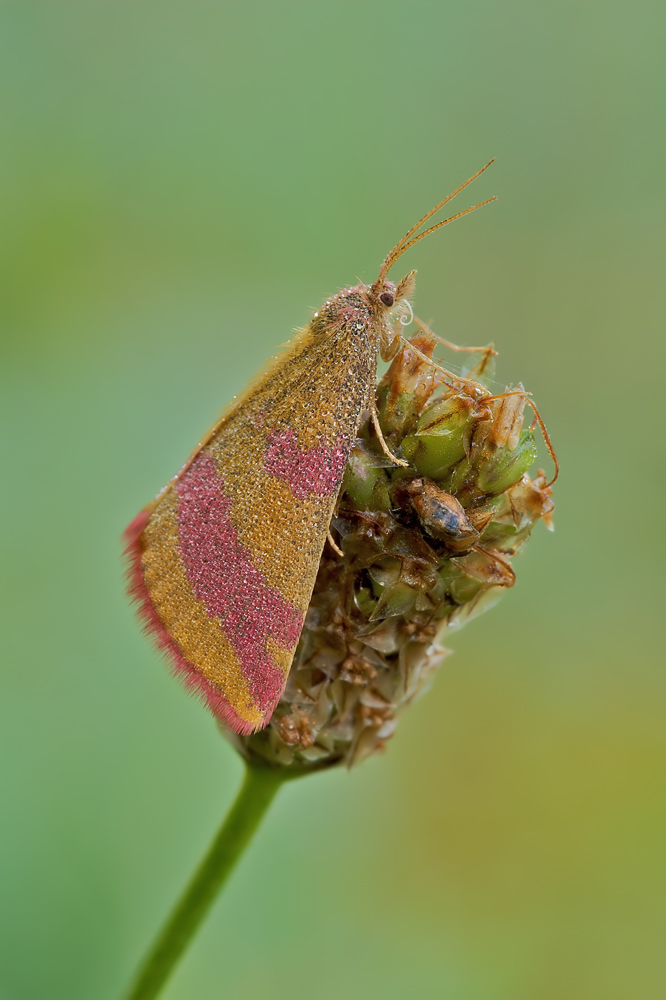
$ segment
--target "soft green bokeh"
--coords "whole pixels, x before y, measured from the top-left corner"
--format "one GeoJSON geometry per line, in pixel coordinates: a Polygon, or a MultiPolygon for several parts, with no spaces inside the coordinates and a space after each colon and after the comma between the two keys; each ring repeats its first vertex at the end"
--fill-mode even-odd
{"type": "Polygon", "coordinates": [[[359,276],[372,279],[385,252],[418,216],[495,154],[499,161],[459,204],[499,193],[501,201],[418,246],[403,263],[419,268],[417,309],[443,335],[464,343],[495,341],[500,350],[498,377],[533,389],[561,457],[555,535],[539,530],[518,566],[518,584],[497,608],[448,641],[454,649],[431,694],[409,712],[384,758],[285,788],[257,840],[165,994],[168,1000],[440,997],[465,1000],[656,1000],[664,996],[666,692],[663,657],[663,418],[665,9],[655,2],[383,2],[17,1],[0,4],[2,255],[2,585],[0,993],[2,1000],[113,1000],[205,846],[238,785],[240,767],[206,713],[169,678],[126,607],[119,562],[121,529],[179,465],[215,413],[326,295],[359,276]]]}

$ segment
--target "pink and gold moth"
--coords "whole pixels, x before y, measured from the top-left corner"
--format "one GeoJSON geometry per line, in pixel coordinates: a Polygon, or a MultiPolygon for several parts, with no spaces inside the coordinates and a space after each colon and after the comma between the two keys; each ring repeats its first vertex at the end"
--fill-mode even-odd
{"type": "Polygon", "coordinates": [[[428,234],[494,199],[489,199],[415,234],[434,214],[488,167],[489,163],[414,225],[385,258],[375,282],[346,288],[327,300],[286,348],[215,423],[174,478],[132,521],[125,533],[130,564],[130,591],[145,625],[189,690],[198,693],[216,716],[237,733],[248,734],[265,726],[281,696],[301,632],[343,476],[363,411],[369,408],[381,446],[395,463],[407,465],[388,451],[376,418],[375,386],[378,355],[389,361],[403,343],[395,321],[414,289],[414,270],[396,284],[386,278],[399,256],[428,234]]]}

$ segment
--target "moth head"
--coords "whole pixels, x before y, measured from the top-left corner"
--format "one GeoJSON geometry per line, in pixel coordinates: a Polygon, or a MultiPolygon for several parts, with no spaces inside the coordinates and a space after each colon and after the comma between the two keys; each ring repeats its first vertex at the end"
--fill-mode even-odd
{"type": "Polygon", "coordinates": [[[370,287],[370,297],[380,309],[391,310],[403,300],[411,297],[415,288],[415,279],[416,271],[412,270],[396,284],[386,278],[382,283],[377,282],[370,287]]]}
{"type": "Polygon", "coordinates": [[[400,341],[399,337],[392,329],[394,319],[412,314],[408,301],[415,288],[415,270],[411,271],[396,284],[388,278],[389,271],[400,257],[416,243],[438,229],[496,199],[491,198],[439,222],[419,232],[427,221],[440,209],[484,171],[493,161],[489,163],[422,217],[393,248],[383,261],[376,280],[371,286],[362,283],[352,288],[344,289],[327,301],[312,317],[310,328],[314,334],[332,333],[342,327],[360,334],[365,333],[380,341],[382,357],[387,361],[400,341]],[[395,309],[402,302],[406,303],[403,310],[396,315],[395,309]]]}
{"type": "Polygon", "coordinates": [[[368,295],[375,317],[374,332],[379,341],[380,353],[383,360],[388,361],[392,359],[400,348],[403,339],[400,333],[401,325],[407,325],[413,318],[413,312],[409,300],[414,291],[416,271],[412,270],[397,284],[386,279],[373,285],[368,288],[368,295]]]}

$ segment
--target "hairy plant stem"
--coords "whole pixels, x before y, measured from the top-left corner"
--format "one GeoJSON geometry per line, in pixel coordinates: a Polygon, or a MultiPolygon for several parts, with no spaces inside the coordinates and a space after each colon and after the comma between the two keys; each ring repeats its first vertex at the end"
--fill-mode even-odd
{"type": "Polygon", "coordinates": [[[285,772],[247,764],[244,781],[231,808],[207,853],[140,966],[133,984],[125,996],[125,1000],[153,1000],[160,992],[259,825],[280,786],[287,777],[285,772]]]}

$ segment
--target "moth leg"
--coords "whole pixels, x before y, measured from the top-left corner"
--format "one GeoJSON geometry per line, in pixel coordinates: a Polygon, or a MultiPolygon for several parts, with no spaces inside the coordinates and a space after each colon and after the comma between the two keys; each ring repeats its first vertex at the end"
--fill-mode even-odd
{"type": "Polygon", "coordinates": [[[344,554],[333,538],[329,525],[327,532],[327,539],[331,547],[336,554],[340,557],[344,557],[344,554]]]}
{"type": "Polygon", "coordinates": [[[389,362],[394,359],[401,348],[402,344],[401,324],[399,316],[393,324],[393,329],[389,331],[389,327],[384,327],[381,334],[380,343],[380,355],[383,361],[389,362]]]}
{"type": "Polygon", "coordinates": [[[422,321],[418,317],[414,316],[414,321],[421,331],[432,336],[451,350],[456,352],[475,353],[479,353],[483,355],[481,360],[474,370],[475,375],[483,375],[492,357],[499,353],[490,345],[481,347],[463,346],[457,345],[437,335],[422,321]]]}
{"type": "Polygon", "coordinates": [[[444,368],[417,348],[413,343],[403,337],[402,342],[411,351],[419,357],[431,367],[445,377],[443,380],[449,387],[455,389],[463,387],[468,391],[473,390],[481,401],[490,395],[487,389],[479,383],[472,379],[463,376],[457,375],[444,368]]]}
{"type": "Polygon", "coordinates": [[[471,379],[456,375],[440,365],[421,351],[410,341],[403,337],[401,339],[403,344],[429,366],[437,371],[444,376],[444,383],[455,389],[461,386],[472,386],[479,391],[482,397],[488,396],[489,392],[482,386],[471,379]]]}
{"type": "Polygon", "coordinates": [[[388,458],[396,464],[405,468],[409,467],[409,463],[396,457],[390,450],[387,445],[383,436],[378,417],[374,398],[369,401],[372,422],[382,449],[388,458]]]}

